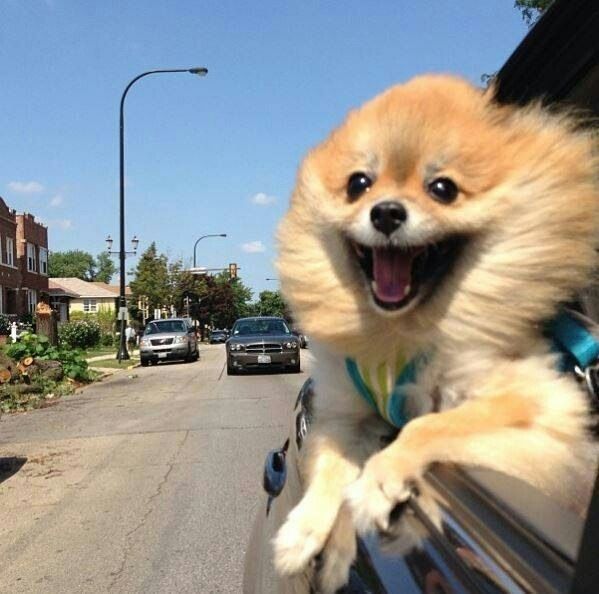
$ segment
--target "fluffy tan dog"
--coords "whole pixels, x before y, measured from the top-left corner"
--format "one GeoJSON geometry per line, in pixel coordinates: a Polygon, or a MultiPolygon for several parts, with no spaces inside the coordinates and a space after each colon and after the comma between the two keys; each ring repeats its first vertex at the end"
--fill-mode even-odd
{"type": "Polygon", "coordinates": [[[588,399],[572,378],[559,373],[542,333],[542,322],[553,317],[559,305],[587,284],[597,262],[595,249],[599,235],[599,191],[591,138],[567,116],[551,114],[536,105],[521,109],[494,104],[492,95],[450,76],[424,76],[392,88],[349,115],[345,122],[307,156],[301,168],[289,211],[280,228],[279,272],[284,293],[316,356],[316,419],[301,463],[307,491],[275,539],[275,563],[281,574],[300,572],[317,553],[324,552],[320,588],[331,592],[345,582],[355,551],[354,532],[387,527],[390,511],[407,497],[409,487],[434,461],[483,466],[520,477],[574,507],[584,508],[594,468],[589,464],[588,399]],[[389,396],[405,366],[411,366],[407,384],[401,387],[400,410],[391,410],[389,396]],[[388,426],[380,416],[407,424],[391,444],[379,451],[388,426]],[[359,394],[352,376],[371,388],[372,401],[359,394]]]}

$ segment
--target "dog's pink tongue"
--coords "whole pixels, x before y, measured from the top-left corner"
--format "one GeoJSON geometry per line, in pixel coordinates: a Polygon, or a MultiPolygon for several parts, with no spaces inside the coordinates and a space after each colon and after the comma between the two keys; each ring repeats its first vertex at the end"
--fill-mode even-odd
{"type": "Polygon", "coordinates": [[[410,287],[412,263],[415,253],[389,248],[373,248],[373,271],[374,281],[373,290],[377,298],[384,302],[397,302],[401,300],[408,294],[410,287]]]}

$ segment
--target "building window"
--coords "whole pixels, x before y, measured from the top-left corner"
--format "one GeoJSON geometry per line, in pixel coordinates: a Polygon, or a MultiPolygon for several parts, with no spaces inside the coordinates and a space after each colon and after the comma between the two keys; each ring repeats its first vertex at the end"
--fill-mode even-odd
{"type": "Polygon", "coordinates": [[[84,299],[83,304],[83,308],[84,312],[89,313],[93,313],[97,311],[97,304],[96,299],[84,299]]]}
{"type": "Polygon", "coordinates": [[[35,245],[31,244],[32,243],[27,243],[27,270],[31,272],[36,272],[37,270],[36,252],[35,245]]]}
{"type": "Polygon", "coordinates": [[[4,289],[0,284],[0,313],[4,313],[4,289]]]}
{"type": "Polygon", "coordinates": [[[39,249],[40,267],[40,273],[44,275],[48,275],[48,250],[45,248],[40,247],[39,249]]]}
{"type": "Polygon", "coordinates": [[[37,291],[33,289],[29,289],[28,292],[28,307],[29,313],[33,314],[34,316],[35,312],[37,303],[37,291]]]}
{"type": "Polygon", "coordinates": [[[9,266],[14,266],[14,238],[6,237],[6,256],[5,263],[9,266]]]}

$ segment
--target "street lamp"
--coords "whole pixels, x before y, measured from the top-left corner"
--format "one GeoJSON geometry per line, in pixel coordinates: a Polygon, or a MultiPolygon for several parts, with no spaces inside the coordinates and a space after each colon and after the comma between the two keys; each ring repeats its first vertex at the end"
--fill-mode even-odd
{"type": "MultiPolygon", "coordinates": [[[[120,250],[113,251],[112,246],[114,241],[109,234],[105,241],[107,245],[107,253],[110,255],[120,255],[120,250]]],[[[139,244],[139,240],[135,234],[131,240],[132,247],[132,251],[126,251],[124,255],[137,255],[137,249],[139,244]]]]}
{"type": "Polygon", "coordinates": [[[227,237],[227,234],[222,233],[224,234],[210,234],[199,237],[196,241],[194,245],[193,256],[193,266],[194,270],[197,266],[196,265],[196,250],[197,246],[200,241],[201,240],[208,237],[223,237],[223,238],[227,237]]]}
{"type": "Polygon", "coordinates": [[[126,310],[125,283],[126,279],[125,262],[126,257],[125,244],[125,200],[124,177],[124,103],[127,94],[132,85],[140,79],[151,74],[170,73],[189,73],[204,77],[208,72],[207,68],[203,67],[194,67],[186,69],[164,69],[147,71],[137,76],[131,80],[125,88],[120,101],[120,134],[119,138],[120,160],[120,247],[119,251],[120,267],[120,282],[118,319],[120,319],[120,334],[119,349],[117,355],[118,361],[130,359],[127,349],[125,333],[126,323],[126,310]]]}

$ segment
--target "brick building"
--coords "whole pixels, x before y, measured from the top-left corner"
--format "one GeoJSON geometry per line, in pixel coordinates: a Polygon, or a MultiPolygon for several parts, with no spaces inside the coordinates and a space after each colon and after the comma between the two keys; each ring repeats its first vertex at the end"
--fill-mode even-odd
{"type": "Polygon", "coordinates": [[[37,302],[48,295],[48,240],[47,227],[36,221],[32,214],[18,214],[7,206],[0,196],[0,313],[21,315],[28,312],[33,313],[37,302]]]}

